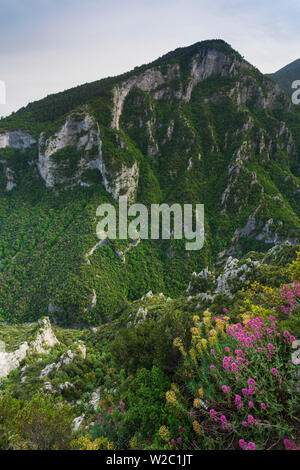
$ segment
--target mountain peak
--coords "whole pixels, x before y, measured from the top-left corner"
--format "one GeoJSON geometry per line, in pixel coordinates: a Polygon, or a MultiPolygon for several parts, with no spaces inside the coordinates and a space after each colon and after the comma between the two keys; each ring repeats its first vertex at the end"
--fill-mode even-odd
{"type": "Polygon", "coordinates": [[[119,76],[84,85],[46,98],[32,104],[0,122],[0,191],[3,219],[0,229],[0,239],[13,241],[2,247],[0,273],[0,311],[10,311],[10,318],[25,317],[33,312],[38,317],[48,311],[58,316],[71,317],[82,323],[88,315],[92,322],[116,314],[128,300],[136,299],[146,291],[164,288],[168,295],[179,294],[189,278],[191,271],[199,272],[204,267],[231,255],[240,255],[253,249],[265,251],[271,246],[286,242],[293,245],[299,241],[300,191],[299,133],[300,123],[288,97],[273,81],[259,72],[222,40],[210,40],[175,50],[151,63],[119,76]],[[105,202],[116,204],[121,195],[145,205],[163,203],[204,203],[207,238],[203,249],[196,253],[187,253],[178,240],[142,241],[137,245],[119,239],[100,245],[96,235],[96,213],[98,205],[105,202]],[[33,262],[36,267],[35,276],[26,290],[22,289],[24,276],[31,275],[33,262]],[[23,236],[25,228],[32,219],[32,231],[27,238],[23,236]],[[13,240],[6,232],[7,228],[14,234],[13,240]],[[38,296],[35,295],[35,286],[39,286],[38,296]],[[10,296],[5,295],[9,284],[10,296]]]}

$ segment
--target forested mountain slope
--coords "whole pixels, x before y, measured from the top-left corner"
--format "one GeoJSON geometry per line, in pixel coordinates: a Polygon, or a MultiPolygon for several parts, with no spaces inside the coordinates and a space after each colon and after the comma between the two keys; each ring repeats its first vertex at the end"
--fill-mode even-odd
{"type": "Polygon", "coordinates": [[[287,241],[292,245],[300,242],[300,114],[280,87],[248,63],[224,41],[206,41],[173,51],[152,63],[135,69],[127,74],[84,85],[46,98],[29,105],[0,122],[0,314],[6,320],[28,321],[46,314],[64,324],[91,324],[106,321],[118,315],[127,304],[150,290],[175,297],[184,291],[192,272],[226,259],[229,254],[242,255],[250,250],[266,251],[272,246],[287,241]],[[204,203],[206,240],[203,250],[196,252],[185,251],[183,240],[143,241],[134,247],[127,242],[115,241],[99,248],[96,233],[96,208],[102,202],[117,202],[119,196],[126,194],[130,200],[145,203],[204,203]]]}

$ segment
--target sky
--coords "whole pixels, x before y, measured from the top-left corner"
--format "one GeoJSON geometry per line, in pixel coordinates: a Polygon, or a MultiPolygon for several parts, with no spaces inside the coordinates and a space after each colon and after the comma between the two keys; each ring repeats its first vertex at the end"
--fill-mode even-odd
{"type": "Polygon", "coordinates": [[[25,105],[49,94],[64,90],[77,85],[122,73],[149,62],[178,47],[187,46],[199,41],[209,39],[223,39],[264,73],[273,72],[300,57],[300,31],[299,24],[300,4],[299,0],[95,0],[0,0],[0,117],[5,116],[25,105]],[[6,88],[6,104],[1,104],[3,100],[3,82],[6,88]]]}

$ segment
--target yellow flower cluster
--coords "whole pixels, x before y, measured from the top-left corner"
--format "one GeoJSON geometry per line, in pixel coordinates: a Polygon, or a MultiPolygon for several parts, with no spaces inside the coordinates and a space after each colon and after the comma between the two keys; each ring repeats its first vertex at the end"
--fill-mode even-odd
{"type": "Polygon", "coordinates": [[[177,405],[177,400],[175,392],[172,390],[166,392],[166,399],[169,403],[173,405],[177,405]]]}
{"type": "Polygon", "coordinates": [[[207,311],[205,313],[204,311],[203,318],[203,322],[206,329],[207,331],[210,328],[211,324],[211,313],[207,311]]]}
{"type": "Polygon", "coordinates": [[[91,440],[90,436],[86,435],[87,436],[82,436],[79,438],[71,442],[71,448],[74,450],[112,450],[114,449],[114,445],[111,441],[110,443],[107,438],[103,437],[98,438],[93,441],[91,440]]]}
{"type": "Polygon", "coordinates": [[[131,438],[129,443],[130,447],[130,449],[135,450],[139,450],[140,448],[138,441],[136,437],[137,436],[135,436],[131,438]]]}
{"type": "Polygon", "coordinates": [[[186,353],[184,349],[183,343],[181,338],[178,337],[173,340],[173,345],[178,348],[179,348],[180,352],[185,356],[186,356],[186,353]]]}
{"type": "Polygon", "coordinates": [[[195,433],[199,436],[202,432],[202,430],[201,426],[199,422],[195,420],[194,422],[193,420],[193,429],[195,433]]]}
{"type": "Polygon", "coordinates": [[[166,442],[169,442],[170,440],[170,435],[169,428],[165,426],[162,426],[159,430],[159,434],[162,439],[166,442]]]}
{"type": "Polygon", "coordinates": [[[200,332],[198,328],[194,327],[192,327],[190,331],[191,331],[192,336],[196,337],[200,337],[200,332]]]}
{"type": "Polygon", "coordinates": [[[198,408],[199,410],[201,407],[201,400],[199,398],[195,398],[193,404],[194,408],[198,408]]]}
{"type": "Polygon", "coordinates": [[[211,329],[209,332],[209,345],[212,346],[216,343],[217,339],[217,331],[215,329],[211,329]]]}

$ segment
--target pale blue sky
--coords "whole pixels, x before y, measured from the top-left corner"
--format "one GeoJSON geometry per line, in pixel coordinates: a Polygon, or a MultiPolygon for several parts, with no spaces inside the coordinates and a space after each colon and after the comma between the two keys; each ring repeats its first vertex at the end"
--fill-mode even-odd
{"type": "Polygon", "coordinates": [[[150,61],[177,47],[189,45],[201,40],[216,38],[223,38],[263,72],[272,72],[300,57],[300,31],[299,24],[300,4],[298,0],[95,0],[0,0],[0,79],[7,83],[7,105],[0,105],[0,115],[6,115],[31,101],[38,99],[50,93],[60,91],[79,84],[118,74],[150,61]]]}

